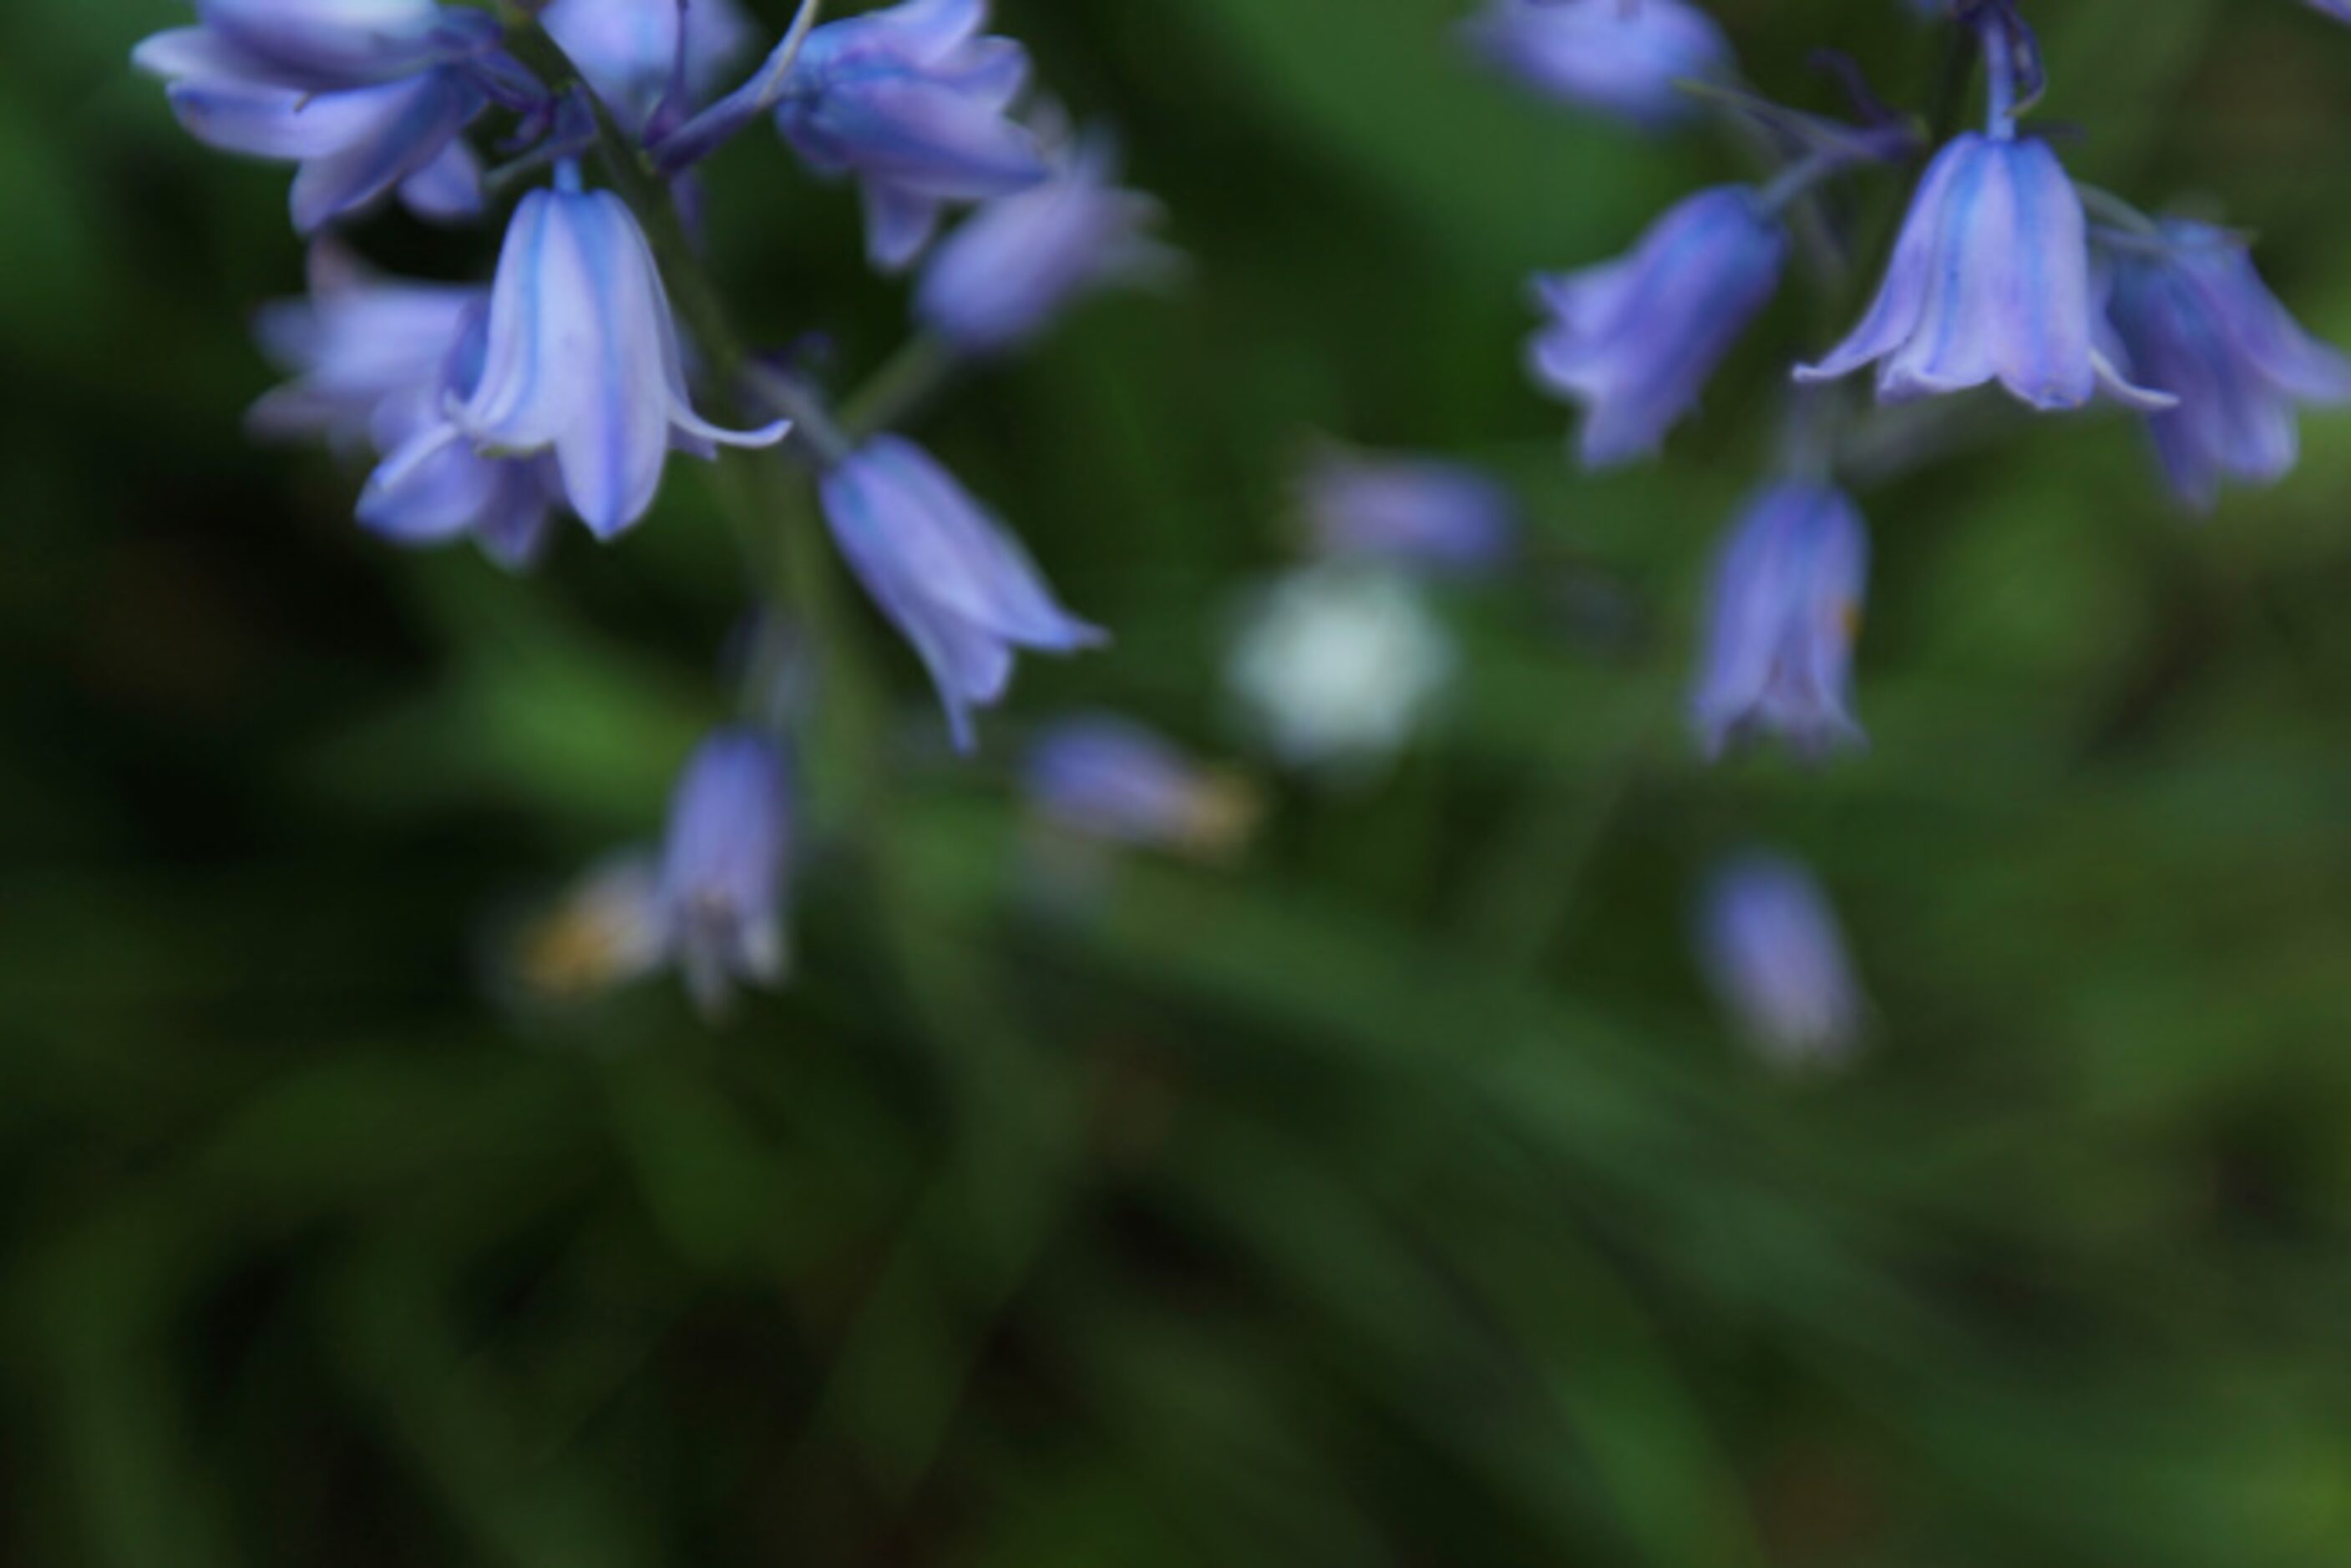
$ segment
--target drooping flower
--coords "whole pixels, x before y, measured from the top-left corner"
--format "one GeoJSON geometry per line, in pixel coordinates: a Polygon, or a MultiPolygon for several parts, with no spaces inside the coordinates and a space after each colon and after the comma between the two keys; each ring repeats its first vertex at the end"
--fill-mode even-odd
{"type": "Polygon", "coordinates": [[[986,0],[906,0],[889,8],[820,26],[810,33],[789,74],[775,115],[781,133],[815,169],[828,176],[852,173],[862,182],[870,256],[877,266],[894,272],[910,264],[928,244],[946,202],[990,201],[1040,182],[1051,173],[1033,139],[1008,113],[1026,83],[1029,64],[1025,49],[1009,39],[982,36],[989,10],[986,0]]]}
{"type": "Polygon", "coordinates": [[[1117,187],[1117,151],[1108,137],[1095,133],[1061,151],[1050,180],[987,203],[937,248],[922,276],[914,306],[926,327],[960,353],[976,356],[1001,353],[1031,339],[1080,296],[1101,288],[1169,275],[1179,264],[1176,254],[1144,232],[1160,217],[1159,203],[1146,195],[1117,187]]]}
{"type": "Polygon", "coordinates": [[[269,437],[316,436],[345,448],[365,445],[386,456],[360,499],[361,524],[398,543],[423,545],[470,535],[501,564],[518,568],[536,557],[561,488],[545,460],[508,460],[481,456],[450,426],[447,406],[470,392],[481,371],[487,290],[377,279],[329,244],[313,251],[310,296],[265,308],[256,326],[266,353],[296,379],[265,397],[251,413],[253,429],[269,437]]]}
{"type": "Polygon", "coordinates": [[[1708,379],[1779,283],[1788,244],[1777,222],[1746,187],[1721,187],[1691,197],[1664,214],[1627,256],[1575,273],[1536,279],[1536,296],[1550,320],[1531,343],[1530,368],[1545,389],[1586,409],[1579,452],[1586,466],[1600,467],[1653,453],[1669,429],[1696,401],[1708,379]]]}
{"type": "Polygon", "coordinates": [[[250,422],[256,433],[275,437],[322,437],[343,445],[370,438],[378,411],[386,400],[437,381],[469,313],[486,305],[487,290],[476,286],[414,283],[376,277],[332,242],[320,242],[310,253],[308,296],[273,303],[258,312],[254,329],[266,358],[296,379],[265,396],[253,409],[250,422]]]}
{"type": "Polygon", "coordinates": [[[552,452],[570,506],[598,536],[610,538],[637,522],[651,508],[672,446],[707,458],[721,445],[761,446],[782,440],[788,422],[745,432],[726,431],[701,418],[691,406],[672,308],[649,244],[628,206],[611,192],[563,188],[531,192],[519,204],[508,232],[491,293],[483,369],[472,394],[450,414],[455,429],[484,452],[514,458],[552,452]]]}
{"type": "Polygon", "coordinates": [[[790,786],[785,761],[773,742],[749,730],[726,729],[709,736],[689,759],[673,795],[660,874],[661,928],[695,1001],[707,1013],[722,1012],[739,981],[771,986],[780,982],[788,970],[789,950],[785,924],[789,861],[791,851],[790,786]]]}
{"type": "Polygon", "coordinates": [[[2307,4],[2323,15],[2341,22],[2351,23],[2351,0],[2306,0],[2307,4]]]}
{"type": "Polygon", "coordinates": [[[1755,731],[1774,733],[1807,757],[1863,742],[1864,735],[1852,712],[1850,666],[1866,588],[1868,538],[1860,514],[1844,493],[1824,483],[1791,479],[1771,486],[1750,503],[1727,538],[1715,565],[1703,660],[1691,701],[1692,719],[1707,754],[1717,757],[1734,741],[1755,731]]]}
{"type": "Polygon", "coordinates": [[[2211,225],[2175,219],[2163,223],[2161,239],[2116,247],[2107,313],[2134,375],[2177,397],[2178,407],[2148,415],[2148,427],[2159,462],[2175,493],[2196,508],[2210,507],[2223,480],[2271,483],[2291,471],[2299,455],[2298,408],[2304,403],[2335,405],[2351,400],[2351,360],[2304,333],[2262,281],[2241,240],[2211,225]]]}
{"type": "Polygon", "coordinates": [[[1316,551],[1329,557],[1379,559],[1444,573],[1478,573],[1498,568],[1515,547],[1519,520],[1516,504],[1507,490],[1483,472],[1466,465],[1426,458],[1380,455],[1332,446],[1313,455],[1299,479],[1296,497],[1316,551]]]}
{"type": "Polygon", "coordinates": [[[1734,73],[1731,47],[1707,13],[1683,0],[1492,0],[1486,11],[1466,25],[1466,36],[1479,57],[1541,94],[1656,130],[1689,118],[1700,106],[1677,85],[1685,79],[1722,80],[1734,73]]]}
{"type": "Polygon", "coordinates": [[[1701,966],[1726,1012],[1752,1045],[1769,1060],[1783,1067],[1833,1066],[1849,1058],[1861,1041],[1865,1007],[1835,918],[1817,883],[1801,865],[1778,856],[1749,851],[1722,865],[1707,882],[1698,916],[1701,966]]]}
{"type": "Polygon", "coordinates": [[[193,136],[223,150],[299,165],[290,198],[294,224],[306,234],[395,192],[420,216],[444,221],[471,217],[482,207],[481,171],[462,133],[488,100],[470,67],[496,44],[496,24],[476,12],[446,12],[424,0],[203,0],[198,25],[153,35],[134,50],[134,64],[166,81],[173,112],[193,136]]]}
{"type": "Polygon", "coordinates": [[[1879,400],[1896,402],[1966,389],[1996,380],[2019,400],[2040,410],[2080,409],[2101,389],[2131,406],[2149,410],[2170,406],[2166,395],[2132,384],[2095,344],[2085,223],[2081,200],[2053,151],[2042,141],[1970,133],[1956,138],[1933,160],[1915,196],[1876,301],[1850,336],[1819,362],[1794,370],[1799,381],[1834,380],[1876,361],[1879,400]]]}
{"type": "Polygon", "coordinates": [[[1403,574],[1369,563],[1332,561],[1290,573],[1267,588],[1247,612],[1228,664],[1228,680],[1247,719],[1285,764],[1364,779],[1374,774],[1402,751],[1435,710],[1454,679],[1459,659],[1451,635],[1432,610],[1418,585],[1403,574]]]}
{"type": "Polygon", "coordinates": [[[554,0],[539,16],[540,24],[563,49],[604,104],[629,130],[643,131],[674,88],[682,89],[684,100],[669,106],[683,113],[706,100],[729,66],[748,47],[754,30],[736,0],[693,0],[683,7],[674,0],[554,0]],[[680,22],[684,27],[684,51],[680,59],[680,22]]]}
{"type": "Polygon", "coordinates": [[[1228,853],[1246,838],[1256,824],[1259,804],[1254,792],[1238,776],[1201,765],[1158,734],[1132,722],[1102,714],[1062,721],[1041,734],[1030,750],[1024,777],[1029,800],[1047,821],[1079,836],[1134,846],[1210,856],[1228,853]]]}
{"type": "Polygon", "coordinates": [[[934,678],[958,748],[974,743],[970,709],[998,702],[1008,688],[1019,649],[1066,654],[1102,644],[1107,635],[1062,609],[1016,539],[927,452],[902,437],[876,436],[823,476],[820,496],[831,530],[853,572],[883,613],[910,642],[934,678]]]}

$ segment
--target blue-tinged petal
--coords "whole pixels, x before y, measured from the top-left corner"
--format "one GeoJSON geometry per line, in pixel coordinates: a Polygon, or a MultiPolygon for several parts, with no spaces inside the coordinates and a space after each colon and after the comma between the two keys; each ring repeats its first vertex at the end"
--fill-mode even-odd
{"type": "Polygon", "coordinates": [[[868,257],[877,269],[894,274],[910,265],[930,243],[942,217],[942,204],[937,199],[879,182],[870,182],[863,187],[862,200],[865,221],[868,257]]]}
{"type": "Polygon", "coordinates": [[[198,0],[197,8],[205,24],[242,53],[289,71],[310,73],[346,84],[403,75],[433,61],[442,12],[431,0],[198,0]]]}
{"type": "Polygon", "coordinates": [[[402,205],[418,216],[432,222],[455,223],[478,217],[485,209],[484,171],[478,157],[462,137],[451,140],[441,152],[402,182],[398,191],[402,205]]]}
{"type": "Polygon", "coordinates": [[[1799,382],[1819,382],[1841,378],[1895,351],[1916,329],[1943,256],[1946,204],[1955,181],[1978,162],[1986,146],[1982,138],[1970,134],[1957,138],[1935,157],[1914,195],[1885,279],[1867,313],[1848,337],[1816,363],[1798,367],[1793,375],[1799,382]]]}
{"type": "Polygon", "coordinates": [[[1105,634],[1061,609],[1017,542],[926,453],[900,437],[878,437],[825,475],[822,491],[828,522],[854,575],[920,656],[934,678],[959,747],[971,743],[969,709],[998,701],[1009,682],[1016,648],[1064,653],[1102,643],[1105,634]]]}
{"type": "Polygon", "coordinates": [[[452,72],[432,72],[400,82],[336,97],[364,101],[364,114],[350,140],[340,148],[308,156],[293,184],[291,208],[297,231],[308,234],[336,218],[375,202],[415,173],[434,167],[482,105],[473,90],[452,72]]]}

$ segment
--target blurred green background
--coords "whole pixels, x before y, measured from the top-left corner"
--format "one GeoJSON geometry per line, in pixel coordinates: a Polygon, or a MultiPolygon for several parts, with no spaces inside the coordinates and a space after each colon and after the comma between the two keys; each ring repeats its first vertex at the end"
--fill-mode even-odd
{"type": "MultiPolygon", "coordinates": [[[[885,920],[858,879],[810,868],[798,984],[713,1032],[664,984],[554,1014],[498,1001],[498,921],[611,846],[654,833],[673,769],[722,706],[711,678],[742,593],[709,474],[684,464],[650,524],[610,550],[574,532],[537,578],[381,546],[347,521],[357,476],[323,455],[250,447],[239,418],[269,379],[244,334],[252,309],[300,286],[280,171],[224,161],[179,135],[128,47],[184,15],[171,0],[12,0],[0,14],[0,1555],[32,1564],[976,1564],[2314,1565],[2351,1560],[2351,444],[2323,415],[2291,483],[2183,524],[2120,418],[2025,423],[1865,493],[1879,552],[1860,686],[1874,750],[1813,776],[1766,757],[1701,770],[1678,726],[1697,584],[1712,535],[1767,459],[1779,366],[1821,325],[1791,290],[1657,467],[1584,480],[1518,369],[1524,275],[1605,256],[1681,192],[1744,171],[1705,136],[1655,144],[1529,101],[1462,61],[1445,0],[1003,0],[998,16],[1078,115],[1113,118],[1197,270],[1176,296],[1110,302],[944,406],[923,437],[1015,522],[1073,607],[1118,629],[1109,655],[1030,669],[974,768],[915,754],[885,831],[909,892],[885,920]],[[1085,901],[1037,896],[1007,760],[1026,726],[1076,701],[1134,712],[1214,755],[1239,756],[1218,673],[1233,593],[1287,560],[1285,476],[1315,433],[1481,461],[1520,490],[1554,573],[1447,599],[1469,659],[1458,701],[1376,789],[1277,784],[1253,853],[1224,867],[1135,857],[1085,901]],[[1871,1053],[1842,1076],[1776,1077],[1729,1039],[1687,956],[1690,895],[1715,854],[1756,837],[1803,854],[1843,910],[1878,1013],[1871,1053]],[[1595,588],[1622,606],[1603,637],[1572,609],[1595,588]]],[[[2216,193],[2305,321],[2351,342],[2351,38],[2284,0],[2051,0],[2036,5],[2076,169],[2146,202],[2216,193]]],[[[893,346],[904,296],[861,268],[853,204],[756,137],[722,161],[716,254],[732,296],[773,340],[823,334],[847,375],[893,346]]],[[[1947,47],[1885,0],[1718,0],[1754,80],[1812,108],[1836,107],[1807,51],[1848,48],[1897,102],[1924,99],[1947,47]]],[[[492,243],[383,222],[360,244],[408,270],[465,275],[492,243]]],[[[890,687],[927,723],[919,671],[878,633],[890,687]]],[[[1895,182],[1855,185],[1882,222],[1895,182]]]]}

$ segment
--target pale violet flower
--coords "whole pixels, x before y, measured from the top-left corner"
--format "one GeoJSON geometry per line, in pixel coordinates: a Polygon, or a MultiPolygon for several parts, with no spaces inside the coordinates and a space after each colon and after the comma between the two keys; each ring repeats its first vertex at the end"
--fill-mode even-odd
{"type": "Polygon", "coordinates": [[[2115,249],[2106,313],[2135,376],[2178,398],[2177,407],[2148,415],[2147,425],[2161,466],[2174,491],[2191,506],[2210,508],[2224,479],[2256,484],[2273,483],[2292,470],[2300,452],[2298,410],[2304,404],[2339,405],[2351,400],[2351,360],[2304,331],[2262,282],[2241,237],[2204,223],[2166,221],[2158,237],[2120,236],[2115,249]]]}
{"type": "Polygon", "coordinates": [[[256,326],[266,353],[296,379],[263,398],[250,416],[254,430],[267,436],[318,436],[340,448],[368,447],[388,457],[362,496],[358,514],[364,525],[402,544],[428,545],[470,535],[501,564],[518,568],[536,557],[561,492],[549,464],[538,460],[508,461],[480,456],[448,427],[447,404],[469,391],[480,370],[487,290],[375,278],[329,244],[313,253],[310,296],[266,306],[256,326]]]}
{"type": "Polygon", "coordinates": [[[915,296],[915,314],[932,333],[962,354],[982,356],[1006,352],[1035,337],[1078,298],[1095,290],[1169,275],[1180,265],[1178,255],[1146,233],[1161,215],[1155,200],[1117,185],[1117,155],[1110,138],[1095,133],[1061,151],[1051,179],[985,204],[940,244],[926,265],[915,296]]]}
{"type": "Polygon", "coordinates": [[[450,412],[453,430],[486,454],[519,458],[551,453],[571,507],[599,537],[610,538],[639,521],[653,504],[672,447],[708,458],[722,445],[763,446],[780,441],[789,427],[782,421],[748,432],[728,431],[699,417],[689,400],[675,322],[651,247],[628,206],[611,192],[577,189],[574,176],[560,188],[526,194],[509,227],[491,293],[484,361],[475,390],[450,412]]]}
{"type": "Polygon", "coordinates": [[[724,1012],[737,984],[777,985],[789,965],[785,909],[792,840],[790,781],[783,757],[774,742],[749,729],[726,729],[707,738],[690,758],[674,790],[659,870],[659,927],[696,1003],[708,1014],[724,1012]]]}
{"type": "Polygon", "coordinates": [[[1426,457],[1384,454],[1331,446],[1313,454],[1297,479],[1295,495],[1314,550],[1326,557],[1383,560],[1445,574],[1479,574],[1498,569],[1510,558],[1516,545],[1519,519],[1517,503],[1504,487],[1484,472],[1467,465],[1426,457]]]}
{"type": "Polygon", "coordinates": [[[1454,679],[1459,657],[1452,638],[1415,581],[1399,572],[1343,560],[1301,568],[1276,581],[1249,607],[1229,658],[1227,679],[1245,717],[1288,765],[1360,774],[1374,772],[1405,748],[1437,708],[1454,679]]]}
{"type": "Polygon", "coordinates": [[[1869,538],[1857,509],[1840,489],[1815,480],[1787,480],[1769,487],[1747,505],[1719,551],[1714,569],[1704,653],[1691,703],[1692,719],[1707,754],[1717,757],[1735,741],[1757,732],[1777,735],[1807,758],[1863,742],[1863,732],[1852,714],[1851,660],[1865,595],[1869,538]]]}
{"type": "Polygon", "coordinates": [[[1711,876],[1705,888],[1698,918],[1700,961],[1721,1005],[1741,1034],[1768,1062],[1787,1068],[1832,1067],[1850,1058],[1861,1042],[1865,1008],[1836,919],[1816,882],[1802,867],[1780,856],[1750,852],[1727,862],[1711,876]]]}
{"type": "Polygon", "coordinates": [[[1103,715],[1088,715],[1060,722],[1041,732],[1030,748],[1023,777],[1029,802],[1043,819],[1071,834],[1140,847],[1168,849],[1203,856],[1228,854],[1248,836],[1258,819],[1258,797],[1246,783],[1231,774],[1204,766],[1159,734],[1132,721],[1103,715]]]}
{"type": "Polygon", "coordinates": [[[1101,645],[1108,636],[1063,609],[1014,537],[927,452],[902,437],[877,436],[825,473],[820,489],[829,526],[852,571],[882,612],[909,641],[933,677],[957,746],[968,750],[974,741],[971,709],[996,704],[1008,691],[1019,649],[1065,654],[1101,645]]]}
{"type": "Polygon", "coordinates": [[[1678,86],[1683,80],[1729,80],[1735,69],[1729,45],[1720,29],[1702,9],[1683,0],[1494,0],[1467,25],[1467,38],[1479,57],[1540,93],[1655,130],[1688,119],[1700,105],[1678,86]]]}
{"type": "Polygon", "coordinates": [[[1959,391],[1996,381],[2021,402],[2041,410],[2079,409],[2101,390],[2142,410],[2169,407],[2169,396],[2133,384],[2099,348],[2092,303],[2086,226],[2081,200],[2053,151],[2039,140],[1969,132],[1952,140],[1932,161],[1915,196],[1876,302],[1849,337],[1817,363],[1795,370],[1798,381],[1827,381],[1876,363],[1877,398],[1889,403],[1959,391]]]}
{"type": "Polygon", "coordinates": [[[1620,259],[1573,273],[1537,279],[1536,299],[1549,319],[1530,346],[1530,367],[1541,387],[1585,410],[1578,450],[1585,466],[1599,468],[1649,455],[1694,403],[1722,358],[1778,286],[1788,246],[1778,222],[1750,189],[1725,186],[1701,192],[1671,209],[1620,259]]]}
{"type": "Polygon", "coordinates": [[[496,45],[496,26],[478,12],[448,12],[420,0],[203,0],[196,25],[156,34],[137,46],[133,63],[166,81],[171,108],[189,132],[214,148],[298,165],[290,200],[294,225],[306,234],[396,192],[420,216],[445,220],[473,216],[482,208],[481,170],[462,132],[488,100],[469,65],[496,45]]]}
{"type": "Polygon", "coordinates": [[[1009,39],[986,36],[987,0],[904,0],[899,5],[820,26],[810,34],[787,78],[775,113],[779,131],[820,173],[857,177],[866,208],[869,254],[876,265],[893,272],[910,265],[933,237],[945,204],[991,200],[1040,182],[1050,174],[1033,137],[1010,114],[1029,76],[1027,52],[1009,39]]]}

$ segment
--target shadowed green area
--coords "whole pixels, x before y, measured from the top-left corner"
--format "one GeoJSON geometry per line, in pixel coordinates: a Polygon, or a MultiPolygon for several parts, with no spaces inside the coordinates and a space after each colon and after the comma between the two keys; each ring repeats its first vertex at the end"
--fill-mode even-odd
{"type": "MultiPolygon", "coordinates": [[[[1698,575],[1719,524],[1769,458],[1781,366],[1846,316],[1790,289],[1656,467],[1582,478],[1519,367],[1525,274],[1608,255],[1676,194],[1746,171],[1707,136],[1652,143],[1530,102],[1464,64],[1445,0],[1002,0],[999,16],[1079,116],[1111,115],[1195,269],[1180,291],[1094,305],[1039,352],[967,384],[920,434],[1014,523],[1072,607],[1119,633],[1108,654],[1029,667],[975,764],[948,765],[913,659],[872,635],[905,714],[905,790],[883,825],[906,894],[888,921],[838,859],[807,867],[798,983],[712,1032],[663,983],[565,1011],[501,1001],[501,932],[582,864],[654,833],[676,763],[726,705],[712,676],[743,600],[723,481],[682,463],[649,524],[611,549],[573,532],[538,577],[508,579],[469,551],[401,556],[350,524],[350,467],[246,442],[239,413],[267,383],[245,321],[301,280],[283,175],[193,145],[124,58],[172,0],[11,0],[0,16],[0,338],[16,391],[0,443],[0,1558],[104,1567],[959,1563],[991,1568],[1604,1563],[1682,1568],[2323,1568],[2351,1549],[2351,424],[2320,414],[2294,481],[2183,524],[2119,415],[2032,423],[1970,403],[1958,451],[1863,492],[1878,556],[1860,680],[1872,751],[1813,775],[1765,757],[1701,769],[1678,712],[1698,575]],[[1235,597],[1291,557],[1285,478],[1317,433],[1487,462],[1527,499],[1538,566],[1444,599],[1468,659],[1458,701],[1388,779],[1353,792],[1270,776],[1267,832],[1228,866],[1138,857],[1075,889],[1047,877],[1010,783],[1027,727],[1076,703],[1132,711],[1213,755],[1246,758],[1219,674],[1235,597]],[[1844,912],[1877,1012],[1870,1054],[1843,1076],[1778,1077],[1727,1038],[1687,955],[1690,896],[1715,855],[1753,838],[1803,855],[1844,912]]],[[[2351,342],[2351,34],[2284,0],[2032,0],[2079,172],[2147,202],[2218,195],[2313,328],[2351,342]]],[[[716,168],[713,265],[767,340],[822,336],[846,384],[896,345],[904,291],[862,272],[852,203],[754,136],[716,168]]],[[[1949,43],[1884,0],[1719,0],[1754,79],[1824,112],[1837,101],[1807,51],[1844,47],[1897,102],[1929,97],[1949,43]]],[[[358,237],[384,264],[454,277],[486,265],[493,240],[386,220],[358,237]]],[[[1883,174],[1850,187],[1881,226],[1898,193],[1883,174]]]]}

